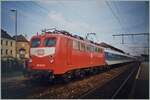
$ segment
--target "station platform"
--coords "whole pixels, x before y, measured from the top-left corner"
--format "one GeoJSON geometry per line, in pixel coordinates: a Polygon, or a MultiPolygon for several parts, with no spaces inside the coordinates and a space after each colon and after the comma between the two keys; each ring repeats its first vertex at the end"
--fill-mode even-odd
{"type": "Polygon", "coordinates": [[[136,76],[136,80],[135,81],[132,89],[131,94],[129,97],[129,98],[136,99],[149,99],[149,62],[145,62],[141,63],[141,64],[139,68],[136,76]]]}

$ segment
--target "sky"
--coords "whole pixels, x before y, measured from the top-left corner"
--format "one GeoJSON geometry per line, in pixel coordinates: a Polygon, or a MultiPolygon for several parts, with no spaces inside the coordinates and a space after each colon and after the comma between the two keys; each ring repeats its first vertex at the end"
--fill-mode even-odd
{"type": "Polygon", "coordinates": [[[140,54],[146,50],[142,48],[148,46],[147,36],[143,36],[125,37],[125,44],[121,44],[121,37],[113,37],[112,34],[128,34],[133,33],[131,34],[144,33],[149,33],[149,6],[147,2],[141,1],[117,1],[95,0],[48,0],[50,1],[44,0],[39,1],[1,1],[1,28],[7,31],[11,36],[15,35],[15,14],[9,10],[12,9],[17,9],[17,20],[18,34],[27,35],[28,40],[37,33],[41,33],[41,30],[47,28],[47,29],[52,28],[56,28],[60,30],[65,30],[75,35],[79,35],[85,38],[87,33],[96,33],[96,37],[91,35],[88,38],[94,41],[99,42],[104,42],[110,44],[123,50],[126,52],[133,54],[140,54]]]}

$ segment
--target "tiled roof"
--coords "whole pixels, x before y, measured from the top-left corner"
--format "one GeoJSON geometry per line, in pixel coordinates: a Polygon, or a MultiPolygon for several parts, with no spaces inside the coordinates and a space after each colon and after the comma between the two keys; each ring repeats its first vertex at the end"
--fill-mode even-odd
{"type": "Polygon", "coordinates": [[[4,38],[14,40],[16,40],[10,36],[7,32],[2,29],[1,30],[1,37],[4,38]]]}
{"type": "MultiPolygon", "coordinates": [[[[30,42],[22,35],[17,35],[17,43],[18,42],[30,42]]],[[[16,37],[16,36],[13,36],[14,40],[16,37]]]]}

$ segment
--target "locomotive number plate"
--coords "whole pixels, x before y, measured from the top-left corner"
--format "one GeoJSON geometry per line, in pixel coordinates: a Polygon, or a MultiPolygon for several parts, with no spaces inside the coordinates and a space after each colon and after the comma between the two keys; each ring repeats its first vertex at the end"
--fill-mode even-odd
{"type": "Polygon", "coordinates": [[[44,55],[44,50],[42,49],[38,49],[37,52],[38,55],[44,55]]]}

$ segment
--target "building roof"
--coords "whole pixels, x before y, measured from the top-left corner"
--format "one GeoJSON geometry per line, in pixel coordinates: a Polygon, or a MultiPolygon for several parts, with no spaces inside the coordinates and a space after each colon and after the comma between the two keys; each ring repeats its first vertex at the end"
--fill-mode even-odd
{"type": "Polygon", "coordinates": [[[14,39],[17,37],[17,42],[30,42],[22,35],[17,35],[17,36],[13,36],[14,39]]]}
{"type": "Polygon", "coordinates": [[[14,40],[16,40],[10,36],[7,32],[2,29],[1,30],[1,37],[4,38],[14,40]]]}
{"type": "Polygon", "coordinates": [[[125,52],[115,47],[110,45],[103,42],[99,44],[101,46],[105,48],[109,48],[116,51],[123,53],[125,53],[125,52]]]}

